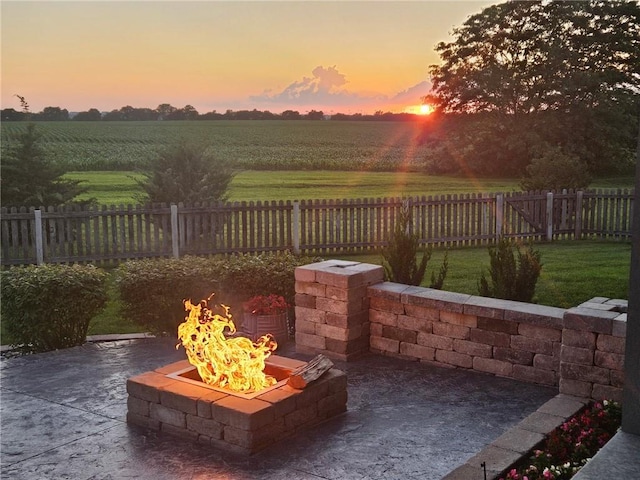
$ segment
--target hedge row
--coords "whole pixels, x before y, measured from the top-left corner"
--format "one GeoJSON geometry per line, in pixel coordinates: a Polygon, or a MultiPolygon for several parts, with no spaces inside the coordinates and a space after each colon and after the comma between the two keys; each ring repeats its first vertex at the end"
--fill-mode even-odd
{"type": "MultiPolygon", "coordinates": [[[[189,299],[196,303],[214,294],[213,303],[230,305],[232,315],[240,315],[243,302],[256,295],[275,293],[284,297],[289,305],[294,305],[295,289],[294,269],[298,266],[318,261],[308,257],[297,257],[290,253],[258,254],[208,258],[186,257],[179,259],[160,259],[129,261],[120,265],[114,273],[122,305],[120,313],[146,331],[161,334],[176,335],[178,326],[185,318],[183,300],[189,299]]],[[[91,265],[44,265],[11,268],[1,272],[1,290],[2,320],[11,344],[28,351],[38,352],[76,346],[85,342],[89,322],[104,306],[107,300],[106,280],[109,274],[91,265]]]]}
{"type": "Polygon", "coordinates": [[[123,307],[123,315],[144,329],[153,333],[174,335],[185,316],[183,301],[189,298],[194,304],[213,295],[213,303],[228,305],[232,315],[240,318],[243,302],[256,295],[278,294],[283,296],[289,305],[295,305],[295,286],[294,271],[296,267],[317,261],[309,257],[299,257],[286,252],[257,255],[243,255],[207,258],[193,257],[131,261],[122,264],[116,271],[116,279],[123,307]]]}
{"type": "Polygon", "coordinates": [[[11,343],[27,351],[39,352],[75,346],[84,343],[90,319],[103,308],[107,300],[106,287],[107,273],[90,265],[45,265],[12,268],[1,272],[1,287],[2,319],[11,343]]]}

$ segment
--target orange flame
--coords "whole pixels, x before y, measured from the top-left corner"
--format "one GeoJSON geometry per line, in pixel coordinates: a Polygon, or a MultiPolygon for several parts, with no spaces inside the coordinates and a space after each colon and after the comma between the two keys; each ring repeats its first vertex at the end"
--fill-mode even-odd
{"type": "Polygon", "coordinates": [[[201,301],[199,305],[192,304],[190,300],[185,300],[185,309],[189,314],[178,328],[178,336],[186,351],[189,362],[196,368],[203,382],[218,387],[244,393],[261,390],[277,383],[276,379],[264,373],[265,361],[278,346],[270,334],[261,337],[254,343],[246,337],[226,338],[225,329],[232,335],[237,331],[227,306],[221,305],[223,315],[217,314],[208,308],[206,300],[201,301]]]}

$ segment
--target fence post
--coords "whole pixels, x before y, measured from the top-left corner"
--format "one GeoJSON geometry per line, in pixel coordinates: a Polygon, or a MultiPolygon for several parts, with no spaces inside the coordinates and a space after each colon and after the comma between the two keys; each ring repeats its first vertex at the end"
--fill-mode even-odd
{"type": "Polygon", "coordinates": [[[43,245],[42,211],[39,209],[34,210],[35,230],[35,237],[36,259],[36,264],[41,266],[44,262],[43,245]]]}
{"type": "MultiPolygon", "coordinates": [[[[568,213],[567,209],[568,205],[567,199],[568,198],[564,197],[561,204],[561,222],[560,229],[563,230],[567,229],[567,221],[568,213]]],[[[567,194],[567,189],[562,189],[562,194],[563,196],[567,194]]]]}
{"type": "Polygon", "coordinates": [[[583,197],[584,191],[580,190],[576,192],[575,220],[575,224],[574,239],[578,240],[581,239],[582,231],[582,213],[583,197]]]}
{"type": "Polygon", "coordinates": [[[553,196],[554,198],[553,192],[547,192],[546,199],[546,240],[551,241],[553,237],[553,196]]]}
{"type": "Polygon", "coordinates": [[[296,255],[300,254],[300,206],[298,201],[294,201],[293,204],[292,232],[293,252],[296,255]]]}
{"type": "Polygon", "coordinates": [[[496,194],[496,217],[495,236],[497,241],[499,240],[503,232],[503,220],[504,202],[504,198],[503,194],[496,194]]]}
{"type": "Polygon", "coordinates": [[[170,206],[171,216],[172,253],[174,258],[179,258],[179,239],[178,216],[178,206],[172,203],[170,206]]]}

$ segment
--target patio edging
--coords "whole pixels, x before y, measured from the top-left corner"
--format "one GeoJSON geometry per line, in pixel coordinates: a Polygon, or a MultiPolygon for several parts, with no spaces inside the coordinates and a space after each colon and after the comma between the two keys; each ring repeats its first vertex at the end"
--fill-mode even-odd
{"type": "Polygon", "coordinates": [[[482,465],[486,465],[487,478],[493,480],[497,478],[510,466],[525,456],[550,433],[580,410],[584,405],[588,403],[589,399],[562,394],[558,394],[516,425],[504,433],[463,464],[450,472],[441,480],[473,480],[483,478],[484,469],[482,465]]]}

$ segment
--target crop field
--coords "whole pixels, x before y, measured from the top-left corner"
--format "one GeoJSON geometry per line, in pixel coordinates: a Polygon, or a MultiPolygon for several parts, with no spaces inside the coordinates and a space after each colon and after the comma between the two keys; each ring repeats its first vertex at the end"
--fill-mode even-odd
{"type": "MultiPolygon", "coordinates": [[[[241,169],[266,170],[353,170],[365,171],[420,170],[425,158],[426,147],[419,145],[420,122],[296,121],[277,120],[269,121],[223,121],[73,122],[36,122],[37,129],[42,135],[43,145],[51,159],[64,165],[70,171],[134,170],[145,160],[153,156],[159,147],[181,140],[200,142],[210,145],[212,154],[231,160],[241,169]]],[[[27,122],[2,122],[1,137],[3,150],[20,131],[26,130],[27,122]]]]}

